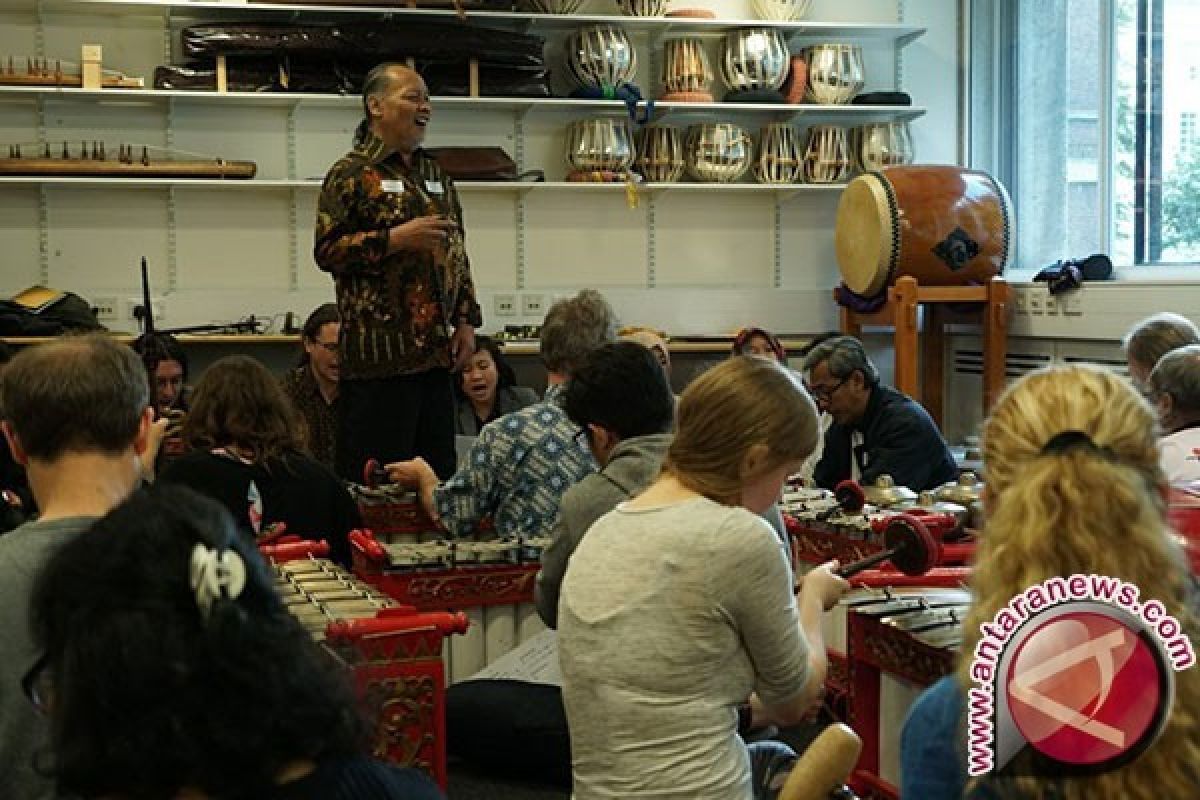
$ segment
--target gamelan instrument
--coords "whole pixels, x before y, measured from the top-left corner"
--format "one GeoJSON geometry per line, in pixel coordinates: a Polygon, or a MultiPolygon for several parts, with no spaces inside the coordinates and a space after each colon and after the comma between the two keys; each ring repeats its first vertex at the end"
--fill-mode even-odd
{"type": "Polygon", "coordinates": [[[933,568],[941,558],[941,542],[934,538],[922,521],[915,515],[900,513],[888,519],[884,532],[884,545],[886,549],[855,562],[840,567],[835,571],[838,576],[847,578],[888,560],[904,574],[912,576],[923,575],[933,568]]]}
{"type": "Polygon", "coordinates": [[[863,754],[849,783],[860,795],[896,798],[899,758],[898,735],[905,713],[922,689],[953,668],[961,638],[961,626],[970,598],[964,587],[970,575],[966,564],[974,553],[973,533],[965,527],[970,519],[968,508],[946,500],[959,486],[951,483],[929,493],[919,494],[882,476],[875,484],[865,486],[846,480],[832,491],[799,487],[786,488],[781,506],[789,535],[797,575],[812,566],[837,558],[855,588],[821,620],[829,659],[825,704],[834,716],[849,722],[863,740],[863,754]]]}
{"type": "Polygon", "coordinates": [[[905,585],[892,572],[862,573],[869,587],[847,593],[839,607],[845,610],[848,644],[846,653],[848,722],[863,739],[863,751],[849,783],[863,796],[897,798],[900,781],[899,758],[900,729],[911,705],[925,688],[954,669],[962,643],[962,628],[972,599],[964,586],[970,572],[966,568],[948,569],[940,568],[911,581],[920,585],[905,585]]]}
{"type": "Polygon", "coordinates": [[[751,5],[757,17],[764,20],[785,22],[790,21],[798,21],[804,19],[811,9],[812,0],[752,0],[751,5]]]}
{"type": "MultiPolygon", "coordinates": [[[[14,63],[13,57],[9,56],[5,63],[0,63],[0,86],[82,87],[83,81],[83,70],[79,64],[58,59],[52,61],[47,58],[26,58],[24,70],[14,63]]],[[[128,76],[116,70],[106,69],[101,71],[100,84],[102,88],[139,89],[144,87],[144,79],[128,76]]]]}
{"type": "Polygon", "coordinates": [[[757,158],[754,164],[754,175],[759,183],[770,184],[788,184],[796,182],[801,175],[802,165],[796,131],[790,123],[771,123],[762,129],[760,133],[757,158]]]}
{"type": "Polygon", "coordinates": [[[657,124],[644,127],[638,134],[638,152],[635,164],[637,169],[648,182],[671,183],[678,181],[682,175],[685,167],[683,140],[679,130],[673,126],[657,124]]]}
{"type": "Polygon", "coordinates": [[[360,93],[365,74],[379,62],[413,60],[434,95],[550,96],[549,73],[544,53],[545,39],[539,36],[451,20],[405,17],[359,22],[347,20],[310,24],[234,22],[188,26],[181,31],[181,51],[187,62],[159,67],[155,73],[155,88],[213,90],[223,85],[229,91],[360,93]]]}
{"type": "Polygon", "coordinates": [[[633,82],[638,66],[637,53],[624,30],[614,25],[595,25],[581,28],[568,36],[564,46],[568,74],[575,88],[586,89],[601,89],[610,88],[633,82]]]}
{"type": "Polygon", "coordinates": [[[921,166],[889,167],[854,178],[843,192],[838,207],[835,230],[836,253],[842,277],[849,290],[864,296],[878,295],[900,275],[912,276],[923,286],[983,284],[1009,266],[1012,257],[1013,209],[1004,186],[985,173],[953,166],[921,166]]]}
{"type": "Polygon", "coordinates": [[[1168,498],[1167,518],[1172,527],[1179,544],[1186,556],[1193,575],[1200,576],[1200,481],[1173,484],[1169,489],[1168,498]]]}
{"type": "Polygon", "coordinates": [[[786,77],[790,61],[789,52],[780,32],[773,28],[750,28],[728,32],[724,39],[720,65],[723,80],[733,93],[750,92],[773,92],[779,89],[786,77]]]}
{"type": "Polygon", "coordinates": [[[669,0],[616,0],[617,5],[623,15],[638,17],[661,17],[665,15],[669,0]]]}
{"type": "Polygon", "coordinates": [[[807,100],[812,103],[830,105],[847,105],[861,91],[865,84],[864,64],[862,50],[858,45],[844,44],[822,44],[803,49],[803,54],[808,66],[807,100]]]}
{"type": "Polygon", "coordinates": [[[566,140],[566,160],[574,170],[582,172],[601,172],[624,173],[632,166],[635,154],[632,130],[628,118],[612,117],[594,117],[575,121],[568,125],[566,140]]]}
{"type": "MultiPolygon", "coordinates": [[[[397,602],[424,611],[461,611],[472,624],[466,635],[453,638],[444,657],[446,681],[452,683],[466,679],[544,629],[532,596],[542,551],[550,538],[501,538],[485,523],[475,536],[451,539],[425,514],[415,494],[395,484],[380,482],[373,486],[349,484],[368,529],[349,534],[355,575],[397,602]]],[[[374,470],[374,481],[387,477],[374,470]]]]}
{"type": "Polygon", "coordinates": [[[294,541],[259,547],[275,574],[275,585],[286,608],[340,667],[350,670],[355,691],[369,724],[374,757],[425,770],[444,788],[447,782],[445,751],[445,689],[442,647],[444,637],[465,632],[469,621],[460,613],[422,612],[403,606],[323,557],[328,551],[328,542],[294,541]]]}
{"type": "Polygon", "coordinates": [[[54,176],[206,179],[249,179],[254,177],[257,167],[252,161],[231,161],[219,158],[196,158],[191,154],[175,159],[171,151],[145,145],[122,144],[114,151],[101,142],[83,141],[79,150],[72,152],[69,144],[63,141],[61,149],[48,143],[37,145],[8,145],[8,158],[0,158],[0,176],[54,176]]]}
{"type": "Polygon", "coordinates": [[[663,48],[663,62],[661,81],[664,90],[659,99],[670,102],[713,102],[713,97],[710,89],[713,78],[713,71],[703,41],[695,36],[665,40],[663,48]]]}
{"type": "Polygon", "coordinates": [[[808,130],[808,139],[803,158],[803,171],[805,180],[810,183],[839,183],[848,179],[852,168],[849,146],[845,128],[831,125],[812,125],[808,130]]]}
{"type": "Polygon", "coordinates": [[[911,164],[915,158],[910,127],[907,122],[887,122],[885,123],[870,123],[850,129],[850,133],[852,157],[856,168],[864,172],[879,170],[885,167],[911,164]]]}
{"type": "Polygon", "coordinates": [[[737,181],[749,167],[753,152],[753,143],[748,133],[741,126],[730,123],[706,123],[689,126],[685,154],[688,173],[698,181],[716,183],[729,183],[737,181]]]}

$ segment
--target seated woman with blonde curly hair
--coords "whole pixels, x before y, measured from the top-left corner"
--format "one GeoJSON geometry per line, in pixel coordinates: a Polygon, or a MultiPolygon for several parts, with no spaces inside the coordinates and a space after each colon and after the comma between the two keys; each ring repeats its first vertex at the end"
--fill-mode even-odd
{"type": "MultiPolygon", "coordinates": [[[[1028,744],[995,774],[968,780],[964,697],[976,678],[972,657],[981,638],[981,624],[990,623],[1003,608],[1028,589],[1052,579],[1080,575],[1111,576],[1138,587],[1143,604],[1156,599],[1194,641],[1199,630],[1191,610],[1192,586],[1190,574],[1164,517],[1163,487],[1154,411],[1127,381],[1099,367],[1077,365],[1048,367],[1022,378],[1002,396],[983,428],[983,454],[986,476],[985,508],[987,517],[971,579],[973,602],[965,623],[959,670],[924,693],[911,710],[901,737],[903,796],[926,800],[1060,798],[1064,800],[1183,800],[1197,797],[1200,766],[1200,670],[1188,669],[1175,673],[1175,691],[1159,736],[1140,755],[1097,775],[1055,766],[1052,775],[1045,769],[1045,757],[1028,744]]],[[[1038,704],[1022,705],[1019,699],[1009,707],[1043,715],[1038,704]]],[[[1085,746],[1089,737],[1080,731],[1078,746],[1085,746]]]]}

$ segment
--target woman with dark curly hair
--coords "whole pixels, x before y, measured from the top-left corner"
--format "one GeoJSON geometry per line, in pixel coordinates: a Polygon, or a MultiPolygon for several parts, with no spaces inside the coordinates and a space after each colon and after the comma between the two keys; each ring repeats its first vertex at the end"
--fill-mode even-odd
{"type": "Polygon", "coordinates": [[[282,524],[286,533],[310,539],[327,539],[331,546],[334,561],[349,565],[348,532],[362,525],[356,505],[346,488],[330,469],[304,453],[303,423],[271,373],[257,361],[245,356],[229,356],[212,364],[196,385],[183,435],[191,451],[168,466],[159,480],[189,486],[223,503],[240,527],[255,537],[267,536],[282,524]]]}
{"type": "Polygon", "coordinates": [[[282,604],[262,560],[219,505],[182,487],[160,487],[137,495],[95,523],[91,529],[62,546],[40,575],[32,600],[33,633],[44,655],[24,681],[31,700],[50,717],[52,755],[43,766],[55,778],[59,794],[87,798],[222,800],[349,800],[428,800],[442,796],[423,775],[370,760],[363,749],[363,730],[349,686],[282,604]]]}
{"type": "Polygon", "coordinates": [[[499,342],[487,336],[477,336],[475,352],[464,366],[456,385],[457,410],[456,419],[456,434],[464,436],[476,436],[484,425],[504,415],[538,402],[535,392],[527,387],[517,386],[515,373],[504,357],[499,342]]]}

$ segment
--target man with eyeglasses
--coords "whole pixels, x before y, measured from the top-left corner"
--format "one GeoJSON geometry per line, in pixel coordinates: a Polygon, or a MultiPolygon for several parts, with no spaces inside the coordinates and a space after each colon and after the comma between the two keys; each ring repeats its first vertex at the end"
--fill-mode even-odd
{"type": "Polygon", "coordinates": [[[314,257],[320,269],[333,275],[341,318],[337,469],[344,478],[360,481],[364,465],[371,457],[385,463],[421,456],[444,479],[455,470],[455,406],[451,370],[460,370],[474,351],[474,331],[482,322],[465,247],[461,207],[454,184],[430,155],[421,148],[432,113],[428,90],[420,74],[402,64],[384,63],[369,71],[363,86],[364,118],[356,131],[354,149],[333,165],[325,178],[318,205],[314,257]]]}
{"type": "Polygon", "coordinates": [[[340,318],[336,304],[327,302],[314,310],[306,321],[301,334],[302,350],[298,365],[283,377],[282,387],[306,423],[309,451],[315,459],[335,470],[337,423],[336,413],[339,385],[339,363],[338,359],[340,318]]]}
{"type": "Polygon", "coordinates": [[[905,395],[879,383],[878,371],[866,354],[861,342],[851,336],[839,336],[820,343],[806,355],[803,366],[806,385],[821,411],[830,415],[833,421],[825,433],[823,455],[814,472],[814,479],[818,486],[832,488],[845,479],[871,484],[881,475],[890,475],[896,484],[920,491],[954,480],[958,472],[953,456],[933,421],[923,407],[905,395]]]}
{"type": "Polygon", "coordinates": [[[48,800],[55,797],[54,781],[34,769],[34,759],[47,744],[48,728],[21,690],[21,680],[38,661],[30,630],[29,609],[34,582],[42,566],[63,542],[77,535],[125,499],[143,480],[143,461],[152,461],[167,421],[156,422],[144,366],[133,350],[100,333],[81,337],[69,337],[23,350],[11,361],[0,378],[0,407],[4,408],[3,434],[15,460],[24,467],[41,515],[0,538],[0,712],[0,794],[7,800],[48,800]]]}

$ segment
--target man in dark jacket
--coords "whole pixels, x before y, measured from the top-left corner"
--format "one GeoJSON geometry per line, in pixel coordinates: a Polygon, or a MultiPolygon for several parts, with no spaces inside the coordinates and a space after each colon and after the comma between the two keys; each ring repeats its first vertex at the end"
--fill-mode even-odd
{"type": "Polygon", "coordinates": [[[878,371],[868,358],[861,343],[853,337],[840,336],[821,343],[806,356],[803,368],[809,390],[821,411],[828,413],[834,421],[825,434],[823,455],[814,472],[816,484],[831,489],[846,478],[869,484],[882,475],[890,475],[896,484],[920,491],[954,480],[957,475],[956,463],[938,429],[924,408],[904,394],[880,385],[878,371]]]}

